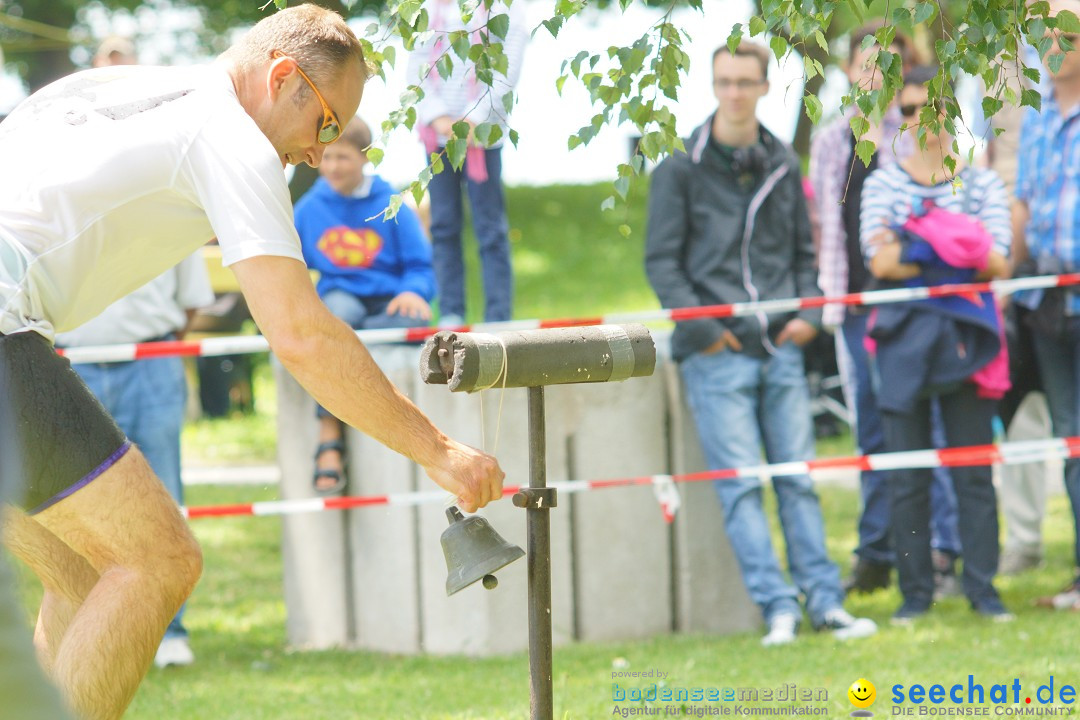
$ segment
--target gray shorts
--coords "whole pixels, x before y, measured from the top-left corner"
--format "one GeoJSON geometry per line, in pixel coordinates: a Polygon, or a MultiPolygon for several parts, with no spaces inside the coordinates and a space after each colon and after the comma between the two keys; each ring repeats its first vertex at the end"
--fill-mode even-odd
{"type": "Polygon", "coordinates": [[[0,397],[4,406],[0,415],[0,487],[6,492],[0,493],[33,514],[48,508],[91,482],[121,458],[131,446],[123,433],[64,358],[58,355],[47,340],[36,332],[24,332],[0,336],[0,397]]]}

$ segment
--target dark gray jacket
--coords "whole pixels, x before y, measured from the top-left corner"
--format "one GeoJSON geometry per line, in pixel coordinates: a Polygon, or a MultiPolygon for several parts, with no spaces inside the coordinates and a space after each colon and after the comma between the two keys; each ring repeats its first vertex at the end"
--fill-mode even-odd
{"type": "MultiPolygon", "coordinates": [[[[677,153],[664,160],[652,173],[645,264],[649,280],[665,309],[797,297],[820,296],[810,224],[796,155],[788,146],[761,127],[761,139],[767,155],[766,166],[750,194],[739,188],[735,172],[706,150],[712,125],[712,116],[686,141],[687,153],[677,153]]],[[[707,318],[678,322],[672,338],[672,354],[677,361],[706,348],[719,339],[726,326],[743,344],[743,352],[761,357],[773,350],[775,337],[795,313],[767,315],[759,313],[754,316],[720,319],[707,318]]],[[[820,327],[821,309],[811,309],[798,312],[797,316],[820,327]]]]}

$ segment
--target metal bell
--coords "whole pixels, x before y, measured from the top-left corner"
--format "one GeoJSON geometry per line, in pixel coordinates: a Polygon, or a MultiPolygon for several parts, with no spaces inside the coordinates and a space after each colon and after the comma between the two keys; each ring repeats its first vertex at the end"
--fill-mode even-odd
{"type": "Polygon", "coordinates": [[[445,511],[450,525],[442,534],[441,542],[448,570],[446,593],[450,596],[482,578],[484,586],[490,590],[498,583],[492,573],[525,555],[521,548],[509,543],[496,532],[485,518],[478,516],[464,517],[457,507],[450,507],[445,511]]]}

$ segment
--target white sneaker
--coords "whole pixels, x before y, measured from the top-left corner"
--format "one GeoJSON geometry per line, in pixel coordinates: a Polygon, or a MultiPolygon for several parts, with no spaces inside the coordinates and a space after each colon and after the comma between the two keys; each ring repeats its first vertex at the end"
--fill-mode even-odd
{"type": "Polygon", "coordinates": [[[171,666],[187,666],[194,663],[195,657],[186,637],[178,636],[164,637],[154,657],[154,663],[159,669],[171,666]]]}
{"type": "Polygon", "coordinates": [[[795,640],[800,620],[800,616],[790,613],[780,613],[772,618],[768,624],[769,632],[761,639],[761,644],[765,647],[790,644],[795,640]]]}
{"type": "Polygon", "coordinates": [[[866,618],[856,618],[842,608],[838,607],[826,612],[821,625],[816,629],[831,631],[838,640],[847,640],[867,637],[876,633],[878,628],[873,620],[866,618]]]}

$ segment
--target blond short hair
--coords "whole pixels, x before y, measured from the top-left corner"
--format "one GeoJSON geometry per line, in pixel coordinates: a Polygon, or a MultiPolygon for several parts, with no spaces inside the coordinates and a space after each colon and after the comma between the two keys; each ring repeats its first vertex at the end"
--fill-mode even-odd
{"type": "Polygon", "coordinates": [[[369,125],[358,116],[355,116],[346,126],[341,137],[341,141],[349,144],[365,155],[372,142],[372,135],[369,125]]]}
{"type": "Polygon", "coordinates": [[[333,83],[352,59],[358,60],[365,81],[370,75],[360,42],[338,13],[309,3],[274,12],[259,22],[225,53],[245,69],[268,62],[276,49],[294,59],[316,83],[333,83]]]}

